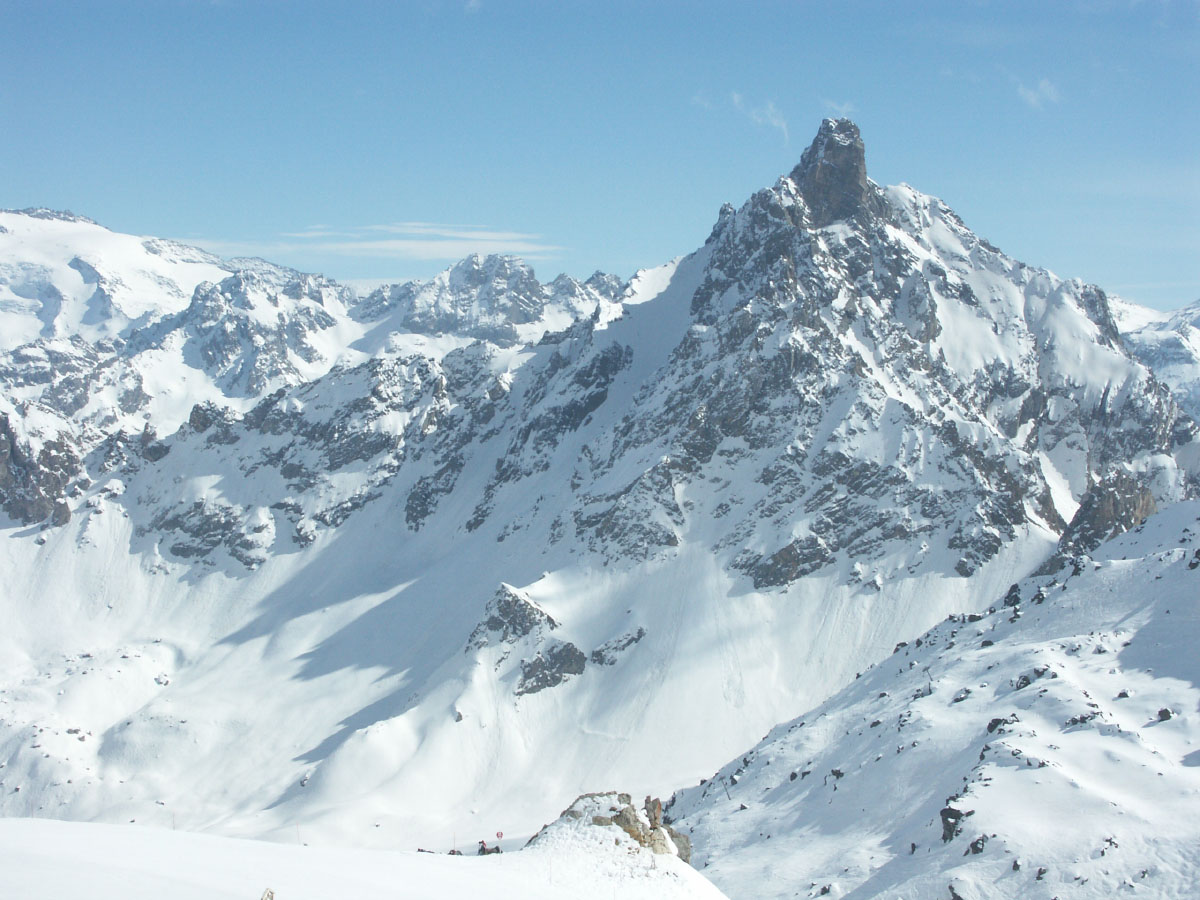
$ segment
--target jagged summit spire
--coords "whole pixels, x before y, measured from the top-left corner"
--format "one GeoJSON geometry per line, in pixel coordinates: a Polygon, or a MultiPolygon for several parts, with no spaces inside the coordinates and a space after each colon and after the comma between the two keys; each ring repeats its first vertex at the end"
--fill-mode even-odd
{"type": "Polygon", "coordinates": [[[822,227],[836,221],[853,217],[865,210],[881,212],[882,200],[867,179],[864,147],[858,127],[849,119],[824,119],[815,138],[789,176],[797,185],[809,208],[813,227],[822,227]]]}

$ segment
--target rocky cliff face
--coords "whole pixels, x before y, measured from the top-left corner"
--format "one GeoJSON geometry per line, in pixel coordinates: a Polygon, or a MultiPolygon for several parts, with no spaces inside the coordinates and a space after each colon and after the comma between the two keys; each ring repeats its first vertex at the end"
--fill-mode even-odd
{"type": "Polygon", "coordinates": [[[572,320],[591,315],[598,305],[618,303],[626,285],[618,279],[598,273],[582,283],[563,275],[549,284],[541,284],[527,265],[512,257],[472,255],[427,283],[405,283],[379,288],[367,297],[355,312],[358,318],[369,321],[385,320],[389,327],[425,334],[456,334],[503,345],[538,339],[548,326],[561,328],[572,320]]]}
{"type": "Polygon", "coordinates": [[[79,471],[80,463],[69,442],[60,438],[44,441],[36,451],[15,432],[7,415],[0,415],[0,501],[6,514],[16,521],[31,522],[46,521],[52,526],[63,526],[70,520],[71,512],[65,495],[66,487],[79,471]]]}
{"type": "Polygon", "coordinates": [[[867,178],[865,150],[857,125],[846,119],[827,119],[822,123],[817,136],[790,175],[805,203],[809,217],[808,224],[813,228],[823,228],[835,222],[861,218],[867,221],[887,217],[887,205],[879,188],[867,178]]]}

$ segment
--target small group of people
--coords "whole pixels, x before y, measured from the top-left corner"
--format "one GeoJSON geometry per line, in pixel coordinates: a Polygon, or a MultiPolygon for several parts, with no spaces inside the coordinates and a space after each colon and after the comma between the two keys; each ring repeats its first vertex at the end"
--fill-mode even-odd
{"type": "MultiPolygon", "coordinates": [[[[477,855],[484,855],[498,854],[503,851],[499,845],[492,846],[488,846],[485,840],[480,840],[478,843],[477,855]]],[[[448,850],[448,855],[455,855],[462,856],[463,852],[457,849],[448,850]]],[[[422,848],[417,848],[420,853],[430,853],[435,852],[422,848]]]]}

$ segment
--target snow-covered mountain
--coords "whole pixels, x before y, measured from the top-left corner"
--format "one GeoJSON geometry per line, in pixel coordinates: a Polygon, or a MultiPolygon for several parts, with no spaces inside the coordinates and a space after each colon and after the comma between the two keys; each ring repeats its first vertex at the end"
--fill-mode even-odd
{"type": "Polygon", "coordinates": [[[1122,302],[1115,306],[1118,324],[1127,345],[1136,357],[1155,372],[1156,376],[1171,388],[1181,406],[1193,419],[1200,418],[1200,300],[1172,313],[1163,313],[1122,302]]]}
{"type": "Polygon", "coordinates": [[[1200,604],[1200,504],[1192,501],[1175,505],[1056,574],[1020,581],[980,613],[955,616],[908,642],[819,707],[777,728],[702,784],[677,794],[667,812],[700,849],[694,863],[733,898],[816,897],[1107,898],[1120,895],[1191,898],[1200,882],[1199,829],[1194,813],[1200,794],[1200,604]]]}
{"type": "Polygon", "coordinates": [[[408,282],[379,288],[366,297],[358,313],[361,319],[380,321],[391,331],[402,330],[428,334],[452,333],[505,345],[520,342],[535,342],[547,331],[557,331],[605,306],[618,304],[626,286],[619,278],[597,273],[583,283],[564,275],[545,285],[538,282],[532,270],[517,258],[472,255],[427,282],[408,282]]]}
{"type": "Polygon", "coordinates": [[[437,357],[481,334],[504,346],[530,340],[608,305],[618,310],[624,282],[598,274],[584,284],[563,276],[544,287],[520,260],[496,257],[466,259],[431,282],[392,285],[363,299],[322,276],[306,275],[256,259],[222,260],[204,251],[174,242],[116,234],[80,216],[39,209],[0,213],[0,434],[7,435],[18,462],[47,453],[41,464],[21,466],[21,477],[0,499],[11,516],[26,523],[70,514],[61,494],[73,476],[84,473],[83,458],[103,442],[135,437],[153,445],[155,435],[175,432],[198,403],[243,412],[274,391],[310,383],[335,367],[412,351],[437,357]]]}
{"type": "Polygon", "coordinates": [[[7,516],[0,644],[0,814],[148,823],[290,841],[298,821],[313,842],[449,847],[456,834],[529,834],[577,794],[614,787],[661,795],[710,773],[777,723],[805,712],[948,615],[985,609],[1014,582],[1061,566],[1197,490],[1197,428],[1148,367],[1128,353],[1103,290],[1016,262],[973,234],[944,203],[906,186],[882,188],[867,178],[863,144],[852,122],[828,119],[795,169],[736,208],[725,206],[706,244],[690,255],[624,281],[606,276],[541,284],[519,260],[469,258],[427,284],[387,286],[361,299],[322,278],[111,233],[85,221],[7,213],[0,217],[6,314],[18,321],[0,367],[0,502],[7,516]],[[151,272],[176,288],[125,294],[81,276],[76,257],[111,283],[148,285],[151,272]]]}

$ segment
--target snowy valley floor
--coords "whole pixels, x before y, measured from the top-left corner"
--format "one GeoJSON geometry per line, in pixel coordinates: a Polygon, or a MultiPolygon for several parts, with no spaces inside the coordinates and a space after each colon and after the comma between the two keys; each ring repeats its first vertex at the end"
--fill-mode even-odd
{"type": "Polygon", "coordinates": [[[420,853],[305,847],[169,831],[156,828],[29,819],[0,819],[0,896],[8,900],[259,900],[269,888],[277,900],[474,900],[480,898],[535,900],[569,897],[623,900],[721,900],[723,895],[694,870],[674,857],[653,854],[630,844],[613,825],[605,829],[572,822],[559,823],[539,844],[520,851],[485,857],[420,853]]]}

